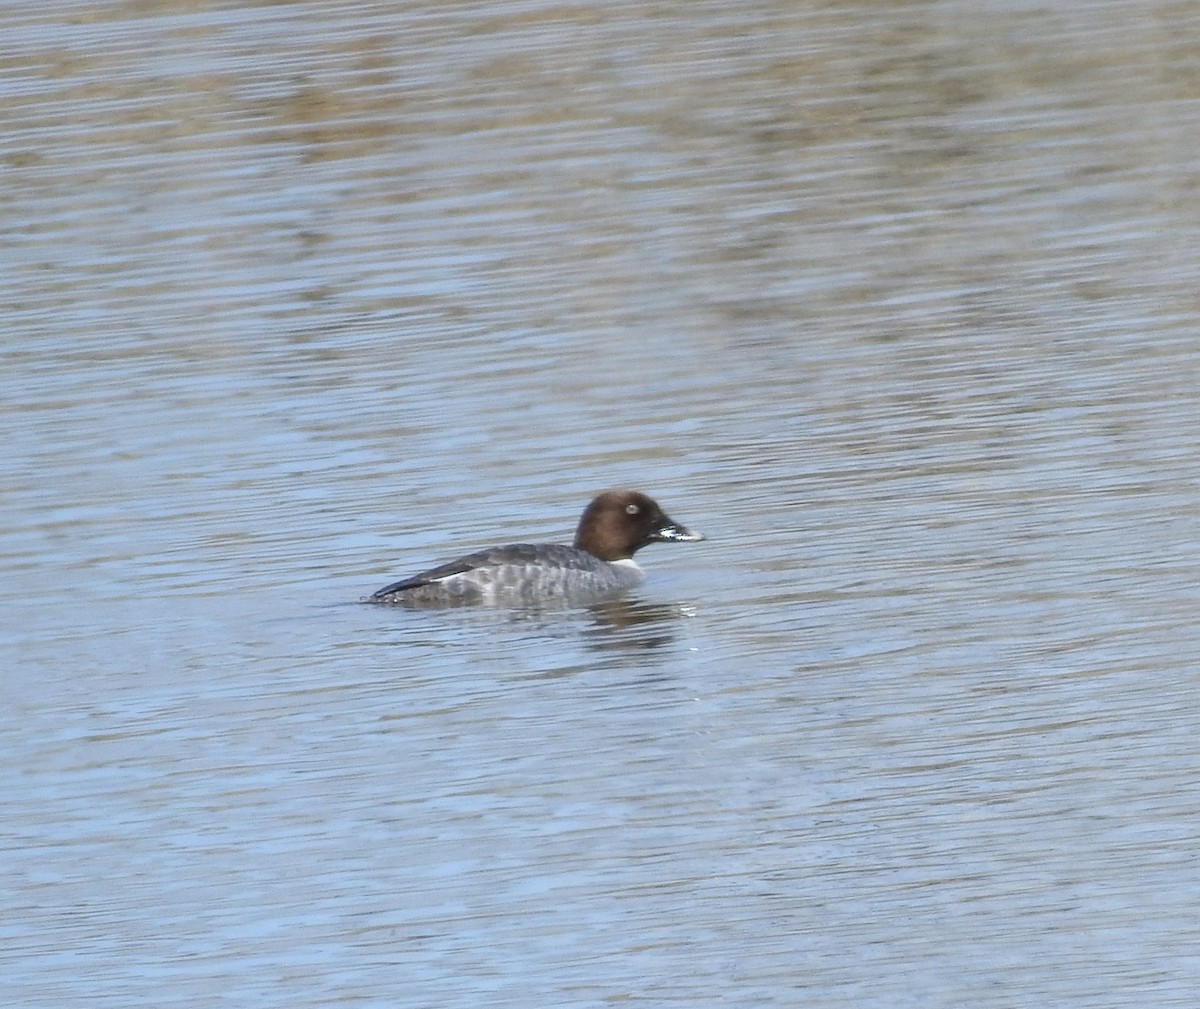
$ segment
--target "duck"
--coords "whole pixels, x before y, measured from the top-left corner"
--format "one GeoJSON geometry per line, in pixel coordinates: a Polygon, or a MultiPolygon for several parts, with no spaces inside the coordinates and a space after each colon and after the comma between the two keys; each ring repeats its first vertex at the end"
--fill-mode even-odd
{"type": "Polygon", "coordinates": [[[646,573],[633,559],[635,552],[654,542],[701,542],[705,537],[670,518],[655,500],[640,491],[623,489],[603,491],[588,504],[580,518],[572,545],[516,543],[475,551],[383,587],[364,600],[371,603],[422,605],[488,604],[531,605],[552,602],[578,604],[605,599],[642,584],[646,573]]]}

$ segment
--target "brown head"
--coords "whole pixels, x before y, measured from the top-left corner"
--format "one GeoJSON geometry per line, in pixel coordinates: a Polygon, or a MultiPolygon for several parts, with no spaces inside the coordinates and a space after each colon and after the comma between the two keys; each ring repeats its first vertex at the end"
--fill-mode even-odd
{"type": "Polygon", "coordinates": [[[642,493],[630,490],[615,490],[602,493],[591,502],[582,515],[573,545],[607,562],[631,558],[637,550],[653,542],[666,541],[703,541],[703,535],[691,531],[666,515],[654,500],[642,493]]]}

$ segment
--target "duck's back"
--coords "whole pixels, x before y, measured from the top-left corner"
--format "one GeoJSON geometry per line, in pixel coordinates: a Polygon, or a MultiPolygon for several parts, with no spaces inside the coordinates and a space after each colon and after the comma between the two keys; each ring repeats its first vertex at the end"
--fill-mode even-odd
{"type": "Polygon", "coordinates": [[[372,601],[430,604],[446,604],[474,602],[506,602],[571,601],[598,598],[640,584],[645,576],[633,561],[607,562],[579,548],[553,544],[511,544],[472,553],[383,588],[370,597],[372,601]]]}

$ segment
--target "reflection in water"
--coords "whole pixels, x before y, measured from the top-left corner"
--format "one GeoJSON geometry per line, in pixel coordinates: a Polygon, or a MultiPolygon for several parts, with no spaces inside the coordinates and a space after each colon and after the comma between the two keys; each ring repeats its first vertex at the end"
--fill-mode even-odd
{"type": "MultiPolygon", "coordinates": [[[[592,651],[648,650],[669,646],[677,640],[676,629],[680,620],[695,618],[697,610],[693,605],[681,603],[651,603],[626,595],[582,605],[559,599],[539,600],[535,605],[483,605],[476,601],[456,599],[380,604],[365,596],[359,601],[384,614],[386,628],[406,627],[419,628],[423,636],[440,630],[452,636],[466,635],[475,642],[504,628],[519,632],[522,640],[580,642],[592,651]]],[[[408,640],[403,636],[394,643],[405,644],[408,640]]]]}
{"type": "Polygon", "coordinates": [[[584,639],[588,646],[596,651],[649,650],[665,647],[676,640],[674,628],[678,621],[695,616],[695,609],[691,605],[650,603],[628,598],[620,598],[589,606],[588,611],[595,621],[585,634],[584,639]]]}

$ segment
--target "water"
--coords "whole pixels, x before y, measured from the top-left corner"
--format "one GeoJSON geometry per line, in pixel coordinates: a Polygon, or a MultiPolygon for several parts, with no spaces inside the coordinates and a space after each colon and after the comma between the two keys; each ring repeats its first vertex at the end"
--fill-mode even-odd
{"type": "Polygon", "coordinates": [[[980,4],[234,5],[47,3],[2,12],[4,408],[0,629],[3,789],[0,990],[12,1006],[380,1005],[1192,1006],[1198,986],[1197,558],[1196,107],[1192,13],[1167,3],[980,4]],[[623,604],[563,613],[411,612],[356,603],[379,586],[460,550],[518,539],[565,539],[595,490],[641,487],[708,541],[646,549],[647,585],[623,604]]]}

